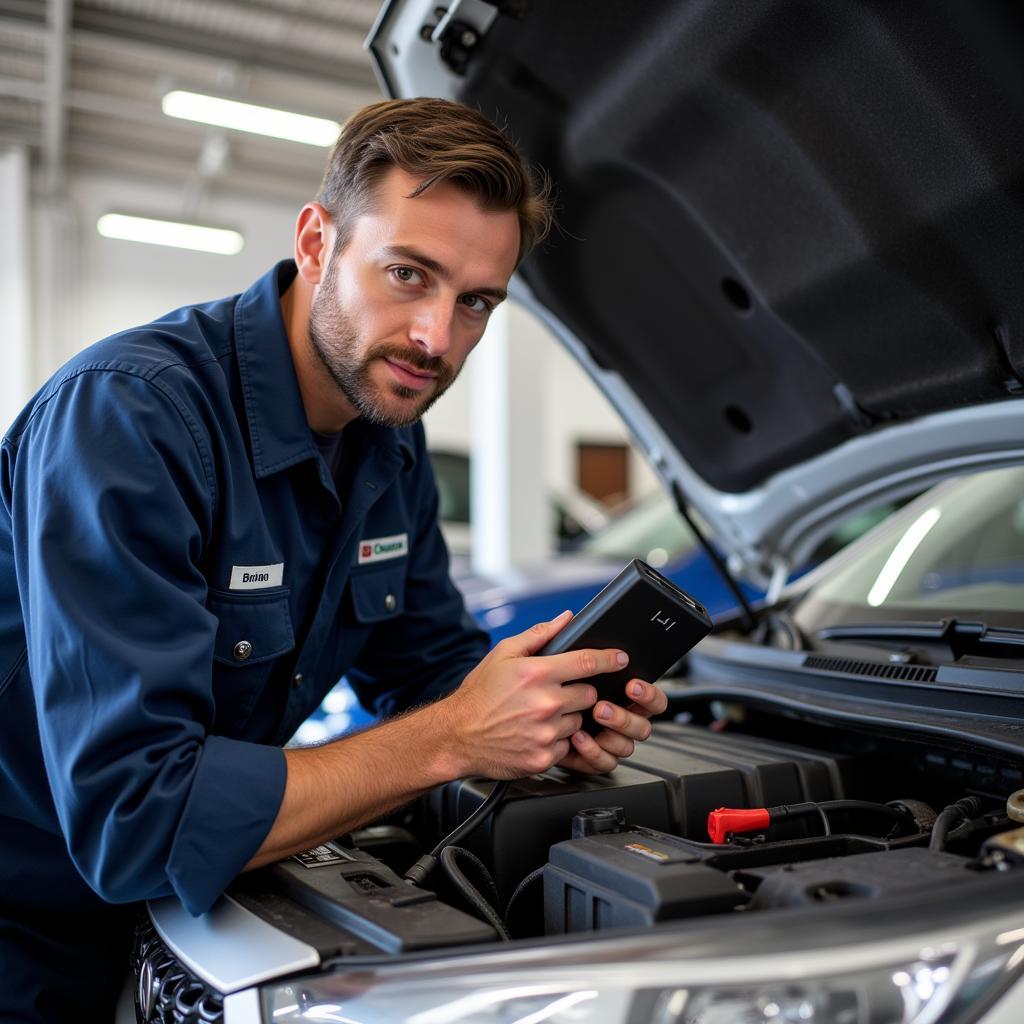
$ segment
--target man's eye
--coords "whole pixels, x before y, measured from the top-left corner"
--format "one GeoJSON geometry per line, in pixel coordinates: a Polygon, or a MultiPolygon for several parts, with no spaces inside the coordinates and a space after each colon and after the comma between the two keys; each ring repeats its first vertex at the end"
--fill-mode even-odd
{"type": "Polygon", "coordinates": [[[405,266],[392,267],[390,273],[402,284],[415,284],[420,282],[422,276],[419,271],[411,267],[405,266]]]}
{"type": "Polygon", "coordinates": [[[473,312],[485,313],[493,311],[493,306],[485,299],[482,296],[474,294],[468,294],[461,297],[461,302],[473,312]]]}

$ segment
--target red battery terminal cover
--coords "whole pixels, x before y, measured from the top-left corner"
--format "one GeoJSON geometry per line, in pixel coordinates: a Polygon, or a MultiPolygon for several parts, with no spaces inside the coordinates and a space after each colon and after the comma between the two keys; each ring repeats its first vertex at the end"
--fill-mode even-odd
{"type": "Polygon", "coordinates": [[[728,833],[742,833],[766,829],[770,826],[771,819],[769,809],[761,808],[736,809],[731,808],[719,808],[710,812],[708,818],[708,833],[714,844],[725,844],[728,833]]]}

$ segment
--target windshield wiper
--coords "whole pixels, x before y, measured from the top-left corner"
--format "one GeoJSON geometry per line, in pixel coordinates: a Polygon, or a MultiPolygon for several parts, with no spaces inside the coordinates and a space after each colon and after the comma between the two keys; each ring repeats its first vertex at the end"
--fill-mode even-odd
{"type": "Polygon", "coordinates": [[[968,653],[1016,657],[1024,655],[1024,629],[988,626],[984,622],[945,618],[937,621],[884,621],[836,624],[819,629],[815,635],[822,640],[875,640],[896,643],[942,643],[948,646],[956,658],[968,653]]]}

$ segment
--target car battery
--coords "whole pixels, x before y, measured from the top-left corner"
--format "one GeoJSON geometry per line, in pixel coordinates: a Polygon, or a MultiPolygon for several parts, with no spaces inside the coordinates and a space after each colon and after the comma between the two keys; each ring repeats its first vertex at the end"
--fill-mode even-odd
{"type": "Polygon", "coordinates": [[[746,901],[746,895],[727,873],[706,864],[707,855],[683,839],[646,828],[637,828],[624,831],[590,835],[553,845],[543,874],[545,933],[554,934],[596,930],[612,927],[640,927],[659,921],[726,912],[746,901]]]}
{"type": "MultiPolygon", "coordinates": [[[[514,781],[492,814],[460,843],[489,865],[503,903],[527,874],[546,863],[550,846],[570,837],[574,815],[585,808],[622,806],[629,820],[643,823],[649,827],[672,830],[671,798],[664,780],[621,763],[610,775],[581,775],[554,768],[545,773],[514,781]]],[[[472,777],[447,784],[432,793],[430,810],[441,824],[442,836],[468,817],[492,791],[494,781],[472,777]]]]}
{"type": "MultiPolygon", "coordinates": [[[[676,723],[657,723],[649,740],[638,746],[628,765],[664,779],[671,792],[673,824],[669,831],[700,841],[707,840],[707,819],[709,812],[719,807],[755,807],[837,799],[844,796],[839,760],[830,754],[730,733],[715,733],[701,727],[676,723]]],[[[778,827],[776,838],[796,838],[813,833],[814,823],[794,820],[778,827]]],[[[630,813],[629,820],[650,827],[659,827],[630,813]]]]}

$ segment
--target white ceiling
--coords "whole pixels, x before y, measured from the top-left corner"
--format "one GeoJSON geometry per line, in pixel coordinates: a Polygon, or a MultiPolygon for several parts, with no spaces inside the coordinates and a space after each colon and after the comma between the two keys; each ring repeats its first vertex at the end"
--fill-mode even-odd
{"type": "Polygon", "coordinates": [[[362,45],[380,6],[380,0],[0,0],[0,143],[26,144],[30,149],[37,193],[60,192],[70,173],[98,171],[162,180],[206,193],[244,194],[294,201],[308,198],[308,184],[322,173],[325,150],[166,118],[160,110],[160,98],[172,85],[338,120],[381,96],[362,45]]]}

